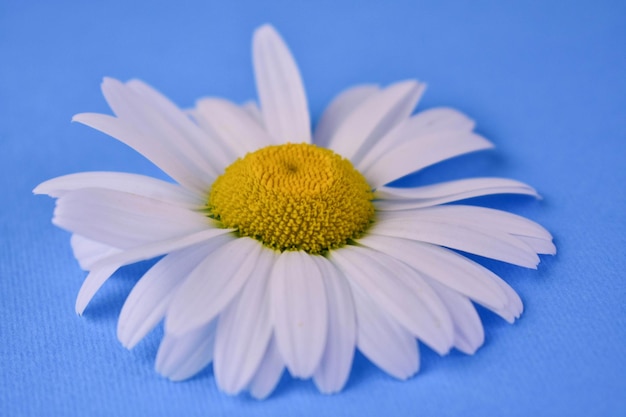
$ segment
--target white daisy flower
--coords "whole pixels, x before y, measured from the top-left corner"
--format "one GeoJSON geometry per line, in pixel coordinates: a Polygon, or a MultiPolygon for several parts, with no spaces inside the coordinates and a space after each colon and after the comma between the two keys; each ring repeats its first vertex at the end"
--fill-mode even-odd
{"type": "Polygon", "coordinates": [[[483,344],[483,328],[473,303],[481,304],[511,323],[523,312],[518,295],[498,276],[455,251],[462,251],[534,269],[541,254],[555,254],[551,236],[544,228],[520,216],[488,208],[447,203],[478,196],[507,193],[538,196],[534,189],[520,182],[498,178],[476,178],[412,188],[392,188],[385,184],[448,158],[493,147],[491,143],[473,132],[474,122],[456,110],[440,107],[411,115],[425,87],[414,79],[387,86],[363,85],[346,90],[333,100],[311,135],[309,112],[300,73],[286,45],[271,25],[258,28],[253,38],[253,59],[260,104],[237,105],[223,99],[205,98],[188,114],[141,81],[103,80],[102,91],[115,116],[83,113],[73,119],[108,134],[138,151],[171,177],[177,184],[130,173],[90,172],[59,177],[40,184],[33,192],[58,198],[52,223],[72,233],[71,245],[82,268],[89,272],[75,303],[79,315],[106,280],[121,266],[164,255],[137,283],[121,309],[117,338],[130,350],[164,318],[165,333],[156,358],[156,371],[173,380],[188,379],[212,362],[218,388],[232,395],[248,389],[253,397],[264,398],[272,392],[285,368],[296,378],[312,378],[322,393],[341,391],[348,378],[356,348],[381,369],[399,379],[409,378],[419,369],[418,340],[443,356],[453,347],[470,355],[483,344]]]}

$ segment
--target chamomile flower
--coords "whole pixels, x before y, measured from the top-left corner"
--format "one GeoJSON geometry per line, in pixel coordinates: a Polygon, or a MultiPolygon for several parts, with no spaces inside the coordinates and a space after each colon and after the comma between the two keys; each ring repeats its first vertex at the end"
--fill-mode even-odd
{"type": "Polygon", "coordinates": [[[285,368],[294,378],[312,378],[322,393],[341,391],[348,378],[356,348],[391,376],[405,380],[419,370],[418,341],[443,355],[453,348],[472,355],[484,341],[483,327],[473,303],[480,304],[512,323],[522,313],[522,304],[517,294],[498,276],[455,251],[462,251],[534,269],[541,254],[555,254],[550,233],[534,222],[506,212],[481,207],[449,203],[477,196],[506,193],[538,196],[530,186],[505,178],[476,178],[411,188],[396,188],[385,185],[428,166],[465,153],[492,148],[492,143],[473,132],[474,122],[454,109],[438,108],[411,115],[425,87],[412,79],[387,86],[361,85],[340,93],[325,111],[312,135],[308,106],[299,71],[286,45],[270,25],[254,32],[253,59],[260,104],[239,105],[217,98],[201,99],[191,112],[184,112],[142,81],[103,80],[102,91],[115,116],[85,113],[73,119],[108,134],[136,150],[169,175],[176,183],[128,173],[92,172],[68,175],[41,183],[33,192],[58,198],[52,222],[72,233],[71,245],[82,268],[89,272],[77,298],[76,310],[81,315],[98,289],[119,267],[163,255],[138,282],[126,300],[119,317],[118,339],[131,349],[164,319],[165,334],[156,357],[156,371],[173,380],[188,379],[212,362],[217,386],[231,395],[246,390],[259,399],[271,394],[285,368]]]}

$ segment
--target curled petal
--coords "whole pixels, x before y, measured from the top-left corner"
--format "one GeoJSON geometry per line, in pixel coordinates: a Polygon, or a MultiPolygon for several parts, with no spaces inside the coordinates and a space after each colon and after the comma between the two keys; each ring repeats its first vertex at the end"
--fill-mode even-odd
{"type": "Polygon", "coordinates": [[[498,194],[519,194],[540,197],[532,187],[517,181],[501,178],[473,178],[420,187],[406,188],[380,187],[376,190],[374,203],[378,211],[392,211],[413,209],[433,206],[475,197],[498,194]]]}

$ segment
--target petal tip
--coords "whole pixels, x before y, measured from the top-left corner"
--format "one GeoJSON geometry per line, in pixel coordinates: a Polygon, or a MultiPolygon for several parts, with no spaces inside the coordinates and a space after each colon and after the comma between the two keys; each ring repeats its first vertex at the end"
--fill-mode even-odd
{"type": "Polygon", "coordinates": [[[33,194],[36,195],[47,194],[45,190],[45,185],[44,187],[45,182],[38,184],[32,191],[33,194]]]}
{"type": "Polygon", "coordinates": [[[102,86],[111,84],[116,83],[121,83],[120,81],[112,77],[104,76],[101,83],[102,86]]]}
{"type": "Polygon", "coordinates": [[[78,316],[81,317],[82,317],[86,306],[79,305],[78,302],[75,307],[75,311],[78,316]]]}
{"type": "Polygon", "coordinates": [[[132,338],[128,331],[126,330],[125,326],[121,325],[118,324],[117,332],[117,336],[118,340],[125,349],[130,350],[134,348],[136,346],[137,342],[133,342],[132,338]]]}
{"type": "Polygon", "coordinates": [[[101,83],[101,90],[105,96],[106,97],[108,92],[114,91],[112,90],[114,89],[119,89],[123,87],[124,85],[122,82],[114,78],[110,77],[104,77],[101,83]]]}
{"type": "Polygon", "coordinates": [[[257,28],[254,32],[253,36],[255,40],[258,39],[273,37],[279,37],[278,33],[274,26],[268,23],[265,23],[257,28]]]}
{"type": "Polygon", "coordinates": [[[516,320],[519,316],[505,316],[507,317],[501,316],[510,324],[514,324],[516,320]]]}

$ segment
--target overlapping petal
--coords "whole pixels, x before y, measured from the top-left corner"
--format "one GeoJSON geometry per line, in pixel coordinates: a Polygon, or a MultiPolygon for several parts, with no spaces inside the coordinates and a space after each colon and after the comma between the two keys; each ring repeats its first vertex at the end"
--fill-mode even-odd
{"type": "Polygon", "coordinates": [[[202,326],[216,318],[240,291],[254,272],[263,254],[261,246],[251,238],[238,238],[230,241],[215,251],[212,256],[208,257],[193,270],[179,289],[168,308],[166,323],[166,331],[174,335],[182,335],[202,326]]]}
{"type": "Polygon", "coordinates": [[[77,234],[73,234],[70,241],[74,255],[82,269],[89,271],[93,265],[99,261],[121,252],[122,250],[84,237],[77,234]]]}
{"type": "Polygon", "coordinates": [[[402,144],[430,134],[447,131],[470,132],[473,130],[475,123],[465,115],[455,110],[446,108],[436,108],[421,112],[405,120],[399,124],[368,149],[364,157],[357,165],[359,169],[364,169],[370,166],[374,162],[392,149],[402,144]]]}
{"type": "Polygon", "coordinates": [[[180,381],[191,377],[208,365],[213,360],[214,344],[216,332],[216,321],[211,321],[199,327],[180,335],[170,333],[166,332],[158,350],[156,359],[155,368],[157,372],[173,381],[180,381]]]}
{"type": "Polygon", "coordinates": [[[285,365],[277,346],[274,336],[270,341],[260,365],[248,388],[252,397],[259,399],[264,399],[271,393],[279,382],[282,374],[285,368],[285,365]]]}
{"type": "Polygon", "coordinates": [[[539,262],[539,258],[534,250],[525,243],[506,233],[491,229],[482,230],[478,231],[470,227],[450,221],[443,220],[413,219],[410,223],[401,219],[394,218],[390,219],[381,219],[368,230],[373,234],[414,240],[447,247],[517,265],[535,269],[539,262]]]}
{"type": "Polygon", "coordinates": [[[374,143],[411,114],[424,89],[424,85],[412,80],[394,84],[378,92],[372,94],[344,118],[342,123],[338,126],[328,142],[328,147],[337,153],[350,160],[356,165],[374,143]]]}
{"type": "Polygon", "coordinates": [[[454,323],[454,347],[467,354],[473,354],[484,343],[484,330],[479,316],[469,299],[434,280],[429,280],[429,284],[438,295],[447,308],[454,323]]]}
{"type": "Polygon", "coordinates": [[[229,240],[226,234],[204,243],[170,253],[158,262],[139,280],[127,298],[121,311],[118,322],[117,335],[121,343],[129,349],[133,347],[153,328],[164,318],[167,309],[176,291],[197,265],[214,251],[229,240]]]}
{"type": "Polygon", "coordinates": [[[232,160],[269,145],[277,143],[253,117],[243,109],[226,100],[214,98],[206,98],[198,101],[194,114],[200,126],[218,136],[222,145],[226,148],[232,160]]]}
{"type": "Polygon", "coordinates": [[[55,225],[90,239],[121,249],[127,249],[152,242],[191,234],[205,230],[210,226],[210,220],[201,213],[161,200],[109,189],[86,188],[66,193],[57,200],[53,221],[55,225]]]}
{"type": "Polygon", "coordinates": [[[360,239],[359,243],[387,254],[409,265],[427,277],[437,281],[459,293],[488,308],[509,321],[513,321],[521,312],[521,302],[508,285],[490,271],[463,256],[439,246],[417,241],[377,235],[370,235],[360,239]]]}
{"type": "Polygon", "coordinates": [[[399,379],[407,379],[416,373],[419,368],[419,354],[415,337],[406,329],[388,316],[387,312],[373,301],[368,293],[356,284],[351,282],[352,293],[354,298],[355,308],[357,319],[357,345],[360,351],[375,364],[389,374],[399,379]]]}
{"type": "Polygon", "coordinates": [[[402,177],[439,162],[468,153],[492,148],[493,144],[475,133],[453,130],[449,130],[425,135],[404,143],[388,151],[366,168],[362,169],[362,173],[367,179],[371,187],[375,189],[402,177]]]}
{"type": "Polygon", "coordinates": [[[360,105],[381,89],[376,85],[360,85],[355,87],[349,88],[337,95],[329,105],[321,116],[314,133],[314,143],[318,146],[327,147],[329,142],[339,128],[350,114],[360,105]]]}
{"type": "Polygon", "coordinates": [[[249,280],[234,300],[222,312],[219,317],[214,357],[214,370],[217,382],[223,391],[234,395],[246,388],[256,372],[267,349],[272,333],[270,315],[269,290],[270,273],[277,256],[271,249],[263,248],[255,272],[254,278],[249,280]]]}
{"type": "Polygon", "coordinates": [[[354,282],[367,293],[378,306],[389,314],[392,318],[425,343],[441,354],[447,353],[452,345],[453,333],[452,321],[445,307],[439,298],[418,273],[407,265],[398,261],[394,258],[368,248],[352,246],[346,246],[341,250],[331,252],[329,259],[340,268],[350,281],[354,282]]]}
{"type": "Polygon", "coordinates": [[[76,312],[81,315],[84,310],[95,294],[104,283],[116,270],[122,266],[137,262],[154,258],[158,256],[211,240],[211,239],[228,234],[230,230],[226,229],[209,228],[197,233],[150,243],[115,253],[112,255],[102,258],[90,266],[90,272],[80,288],[76,303],[76,312]]]}

